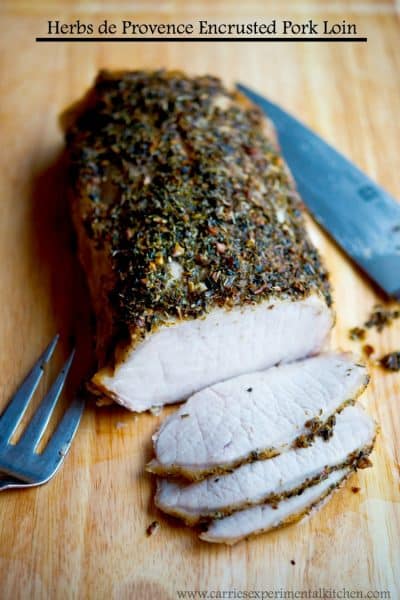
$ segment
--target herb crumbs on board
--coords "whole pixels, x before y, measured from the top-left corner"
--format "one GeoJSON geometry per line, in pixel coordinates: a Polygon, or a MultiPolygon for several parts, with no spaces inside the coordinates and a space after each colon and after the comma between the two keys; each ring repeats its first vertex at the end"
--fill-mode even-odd
{"type": "Polygon", "coordinates": [[[381,305],[375,305],[371,314],[368,319],[365,323],[364,326],[369,329],[375,327],[378,332],[382,332],[383,328],[392,324],[393,320],[400,317],[400,309],[398,308],[394,309],[394,310],[386,308],[381,305]]]}
{"type": "Polygon", "coordinates": [[[146,535],[149,537],[156,534],[159,530],[160,529],[160,525],[158,521],[154,520],[147,528],[146,531],[146,535]]]}
{"type": "Polygon", "coordinates": [[[355,340],[362,340],[365,338],[366,334],[366,330],[364,328],[356,327],[352,327],[354,328],[350,329],[349,334],[350,339],[355,340]]]}
{"type": "MultiPolygon", "coordinates": [[[[363,327],[355,327],[349,330],[349,337],[353,340],[364,340],[368,329],[374,328],[377,332],[381,332],[386,327],[392,325],[393,321],[400,318],[400,307],[392,308],[388,308],[380,304],[376,304],[373,309],[370,315],[363,325],[363,327]]],[[[394,351],[386,354],[374,363],[389,371],[395,372],[400,371],[400,351],[394,351]]],[[[374,347],[367,343],[362,346],[362,353],[369,359],[375,351],[374,347]]]]}
{"type": "Polygon", "coordinates": [[[365,344],[362,348],[363,354],[368,357],[370,357],[375,351],[374,347],[373,346],[369,344],[365,344]]]}
{"type": "Polygon", "coordinates": [[[375,328],[379,333],[386,327],[391,325],[395,319],[400,318],[400,308],[391,309],[377,303],[373,308],[372,311],[362,327],[354,327],[349,330],[349,338],[355,340],[359,339],[361,340],[365,339],[367,329],[375,328]]]}
{"type": "Polygon", "coordinates": [[[400,371],[400,351],[396,351],[387,354],[380,359],[379,363],[384,369],[392,371],[400,371]]]}

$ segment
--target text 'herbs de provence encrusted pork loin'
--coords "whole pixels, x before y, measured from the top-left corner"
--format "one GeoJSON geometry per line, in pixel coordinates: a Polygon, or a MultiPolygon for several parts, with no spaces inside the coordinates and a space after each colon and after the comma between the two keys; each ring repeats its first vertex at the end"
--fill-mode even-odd
{"type": "Polygon", "coordinates": [[[153,437],[153,441],[156,458],[149,463],[148,470],[161,475],[179,475],[192,480],[200,479],[212,473],[220,473],[244,463],[277,455],[291,447],[307,445],[318,431],[327,436],[332,428],[331,417],[346,405],[356,400],[368,384],[368,376],[364,366],[357,364],[350,353],[326,353],[311,358],[236,377],[214,385],[196,393],[165,421],[153,437]]]}
{"type": "Polygon", "coordinates": [[[283,498],[294,494],[326,477],[331,471],[353,465],[362,457],[368,456],[372,450],[376,434],[375,422],[361,408],[349,406],[338,415],[332,436],[328,441],[318,436],[310,446],[287,451],[273,458],[242,465],[229,474],[213,476],[196,483],[186,484],[181,482],[164,479],[158,481],[155,501],[157,506],[165,512],[183,519],[187,524],[192,525],[202,519],[225,515],[242,508],[266,502],[276,503],[283,498]]]}
{"type": "Polygon", "coordinates": [[[228,378],[319,353],[332,326],[329,288],[325,269],[307,235],[299,201],[286,167],[276,147],[271,129],[261,112],[237,92],[226,91],[219,80],[209,76],[189,78],[179,72],[143,72],[101,73],[85,98],[63,116],[71,165],[73,217],[78,234],[81,260],[87,273],[97,320],[97,340],[100,369],[91,380],[93,389],[136,411],[179,401],[206,386],[228,378]]]}

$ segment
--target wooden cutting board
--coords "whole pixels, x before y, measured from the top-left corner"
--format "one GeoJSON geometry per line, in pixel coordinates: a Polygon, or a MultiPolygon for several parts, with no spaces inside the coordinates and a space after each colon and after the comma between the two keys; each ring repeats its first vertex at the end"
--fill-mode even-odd
{"type": "MultiPolygon", "coordinates": [[[[228,84],[239,80],[261,91],[304,120],[400,199],[399,165],[400,25],[394,3],[370,0],[358,2],[277,2],[250,1],[170,2],[68,2],[3,0],[0,10],[2,15],[0,96],[1,106],[0,296],[2,300],[0,323],[0,390],[2,407],[55,330],[62,333],[62,345],[41,386],[41,394],[54,376],[76,335],[79,352],[66,402],[91,362],[90,314],[84,280],[74,257],[65,201],[65,175],[59,158],[63,143],[57,120],[60,111],[84,92],[100,68],[181,68],[195,74],[212,73],[223,77],[228,84]],[[33,37],[45,33],[47,19],[90,21],[132,19],[143,22],[182,22],[201,18],[213,21],[250,20],[259,17],[306,20],[310,18],[357,22],[360,34],[368,35],[368,44],[156,44],[36,44],[33,37]]],[[[152,506],[153,482],[143,468],[151,453],[150,436],[164,416],[133,415],[121,409],[89,407],[63,468],[49,484],[34,490],[1,492],[0,566],[1,599],[94,598],[174,599],[183,590],[231,591],[262,591],[283,594],[283,590],[307,590],[390,591],[392,599],[398,597],[400,576],[399,447],[400,374],[386,374],[371,365],[372,382],[362,401],[381,424],[381,433],[373,456],[374,468],[361,472],[317,515],[299,524],[227,549],[199,542],[194,532],[160,516],[152,506]],[[145,529],[155,518],[162,524],[158,534],[147,538],[145,529]]],[[[348,339],[348,329],[363,322],[373,304],[382,298],[316,226],[313,234],[332,274],[337,314],[333,345],[358,351],[359,345],[348,339]]],[[[369,339],[378,354],[400,348],[400,323],[369,339]]]]}

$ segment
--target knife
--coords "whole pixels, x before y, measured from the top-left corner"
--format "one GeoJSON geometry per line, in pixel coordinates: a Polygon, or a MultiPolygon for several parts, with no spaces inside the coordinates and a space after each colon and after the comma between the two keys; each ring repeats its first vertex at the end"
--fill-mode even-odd
{"type": "Polygon", "coordinates": [[[389,295],[400,299],[400,204],[352,163],[307,127],[273,103],[239,83],[237,88],[263,110],[276,128],[282,153],[296,182],[299,193],[316,220],[336,241],[353,260],[389,295]]]}

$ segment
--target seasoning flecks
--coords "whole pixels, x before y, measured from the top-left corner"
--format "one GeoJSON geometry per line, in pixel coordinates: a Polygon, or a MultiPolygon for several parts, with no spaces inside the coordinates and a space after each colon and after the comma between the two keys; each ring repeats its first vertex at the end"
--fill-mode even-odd
{"type": "Polygon", "coordinates": [[[395,372],[396,371],[400,371],[400,351],[396,351],[387,354],[380,359],[379,363],[384,369],[395,372]]]}
{"type": "Polygon", "coordinates": [[[160,523],[159,522],[155,520],[147,527],[146,531],[146,535],[149,537],[154,535],[159,532],[160,527],[160,523]]]}
{"type": "Polygon", "coordinates": [[[210,76],[190,78],[178,72],[137,71],[122,73],[100,73],[86,103],[67,130],[66,138],[71,160],[72,181],[80,201],[85,203],[84,228],[96,246],[104,250],[110,258],[114,280],[108,296],[113,309],[114,330],[134,331],[141,336],[174,319],[200,318],[215,307],[232,307],[258,303],[275,296],[294,300],[303,298],[313,291],[323,293],[330,305],[331,299],[327,273],[306,233],[300,202],[294,190],[290,176],[274,143],[265,133],[265,119],[258,108],[241,103],[238,93],[227,91],[218,79],[210,76]],[[171,256],[179,265],[181,276],[174,277],[170,267],[171,256]]]}

